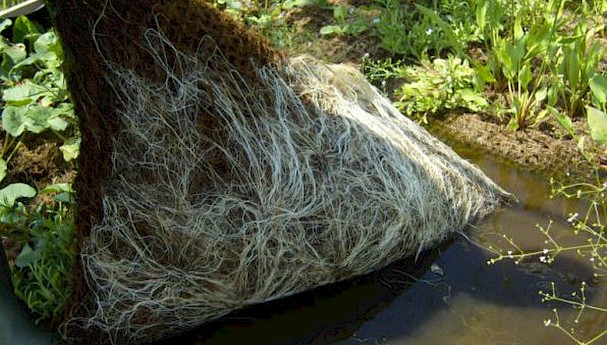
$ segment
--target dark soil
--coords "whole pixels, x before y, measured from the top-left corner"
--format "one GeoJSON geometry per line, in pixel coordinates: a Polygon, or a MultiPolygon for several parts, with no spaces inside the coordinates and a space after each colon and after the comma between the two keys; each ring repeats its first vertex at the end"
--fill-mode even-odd
{"type": "MultiPolygon", "coordinates": [[[[521,167],[547,177],[552,177],[564,181],[569,181],[580,178],[588,180],[594,176],[594,168],[580,153],[577,141],[568,136],[555,125],[551,125],[549,122],[534,128],[526,128],[515,132],[507,129],[504,124],[496,123],[490,118],[478,114],[453,113],[433,122],[429,130],[438,137],[452,146],[465,145],[484,152],[488,155],[508,160],[521,167]]],[[[586,136],[585,121],[577,120],[573,123],[579,135],[585,139],[589,154],[597,150],[592,147],[591,139],[586,136]]]]}

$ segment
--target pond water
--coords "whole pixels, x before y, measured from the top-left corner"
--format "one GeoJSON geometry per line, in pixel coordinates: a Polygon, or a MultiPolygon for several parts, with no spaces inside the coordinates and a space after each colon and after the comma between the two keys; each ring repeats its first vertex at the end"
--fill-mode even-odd
{"type": "MultiPolygon", "coordinates": [[[[549,198],[549,186],[545,180],[469,150],[458,150],[462,156],[473,161],[498,183],[516,196],[519,202],[489,217],[470,232],[468,239],[460,238],[442,248],[425,253],[415,262],[409,259],[397,262],[379,272],[260,306],[252,307],[206,326],[196,332],[178,339],[184,343],[211,344],[326,344],[354,345],[359,344],[552,344],[574,344],[566,335],[553,327],[543,327],[544,320],[556,318],[550,308],[559,307],[560,324],[569,329],[579,311],[565,305],[542,303],[538,291],[551,291],[550,281],[554,281],[558,294],[564,296],[579,290],[581,280],[592,281],[592,270],[587,259],[581,259],[576,255],[562,255],[550,266],[541,263],[538,258],[516,265],[509,259],[489,266],[486,261],[495,256],[481,247],[500,242],[503,234],[511,235],[524,250],[542,250],[545,238],[535,225],[546,225],[552,219],[551,234],[561,243],[576,243],[567,222],[569,213],[581,210],[582,205],[565,200],[549,198]]],[[[579,340],[588,340],[607,328],[607,313],[585,312],[575,326],[579,340]]],[[[607,306],[607,285],[604,279],[586,286],[586,302],[599,306],[607,306]]],[[[607,336],[593,344],[607,344],[607,336]]]]}

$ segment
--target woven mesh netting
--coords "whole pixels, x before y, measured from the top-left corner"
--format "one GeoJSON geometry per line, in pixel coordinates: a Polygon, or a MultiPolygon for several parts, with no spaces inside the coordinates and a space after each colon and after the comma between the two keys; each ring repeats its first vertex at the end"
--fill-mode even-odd
{"type": "Polygon", "coordinates": [[[56,11],[82,9],[80,20],[90,31],[82,38],[66,38],[72,24],[57,24],[70,58],[70,86],[82,122],[83,140],[83,157],[78,184],[80,198],[81,272],[87,285],[81,286],[73,309],[62,328],[66,337],[76,341],[80,329],[95,332],[97,341],[122,344],[148,342],[187,330],[249,305],[264,302],[376,270],[394,261],[437,245],[498,207],[509,196],[480,171],[400,113],[352,67],[324,64],[310,57],[283,58],[281,54],[259,54],[266,48],[254,35],[238,49],[250,48],[249,58],[234,57],[224,51],[232,42],[226,27],[241,28],[205,3],[184,0],[133,5],[100,1],[98,11],[74,1],[55,1],[56,11]],[[220,29],[191,30],[186,44],[171,14],[178,8],[205,9],[194,13],[220,29]],[[78,80],[78,73],[86,73],[75,52],[88,44],[91,70],[98,77],[97,86],[78,80]],[[118,38],[126,32],[136,41],[112,38],[112,26],[118,38]],[[120,55],[121,43],[137,54],[120,55]],[[99,161],[96,167],[87,151],[99,161]],[[120,24],[138,33],[120,29],[120,24]]]}

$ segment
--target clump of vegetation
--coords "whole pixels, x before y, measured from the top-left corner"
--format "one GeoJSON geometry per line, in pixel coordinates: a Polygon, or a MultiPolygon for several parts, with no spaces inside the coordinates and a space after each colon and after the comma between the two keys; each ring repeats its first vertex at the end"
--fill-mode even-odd
{"type": "Polygon", "coordinates": [[[64,75],[61,70],[62,52],[58,38],[53,31],[45,31],[40,25],[22,16],[13,21],[6,19],[0,20],[0,33],[8,31],[9,40],[4,36],[0,36],[0,90],[2,105],[2,136],[4,140],[0,160],[0,183],[5,179],[12,182],[0,190],[0,240],[8,239],[17,243],[20,251],[11,264],[13,281],[16,294],[23,299],[39,320],[45,320],[59,316],[71,293],[73,264],[75,259],[75,232],[72,217],[73,192],[69,183],[50,184],[38,190],[28,184],[15,181],[11,169],[13,159],[25,143],[35,141],[37,136],[43,140],[57,142],[65,160],[69,162],[78,156],[80,139],[75,114],[66,88],[64,75]],[[36,196],[47,201],[32,202],[36,196]]]}
{"type": "Polygon", "coordinates": [[[16,241],[22,245],[20,253],[14,260],[12,267],[12,279],[17,296],[24,300],[37,317],[36,322],[50,319],[60,316],[71,295],[72,287],[73,266],[76,253],[75,230],[70,210],[70,206],[73,202],[72,192],[68,184],[58,184],[49,186],[39,192],[46,194],[54,194],[58,205],[52,206],[41,204],[34,206],[27,206],[16,199],[28,199],[36,196],[36,190],[26,184],[16,183],[8,186],[0,191],[0,236],[9,238],[16,241]]]}
{"type": "Polygon", "coordinates": [[[403,84],[394,91],[394,95],[398,100],[394,103],[404,114],[418,119],[425,123],[428,123],[428,116],[447,110],[460,109],[476,112],[483,111],[488,105],[488,101],[483,95],[475,78],[475,72],[468,62],[456,57],[450,56],[446,59],[438,58],[431,62],[425,60],[419,65],[408,65],[401,63],[393,64],[391,60],[376,62],[371,62],[363,58],[363,70],[375,79],[382,78],[394,78],[404,80],[403,84]]]}

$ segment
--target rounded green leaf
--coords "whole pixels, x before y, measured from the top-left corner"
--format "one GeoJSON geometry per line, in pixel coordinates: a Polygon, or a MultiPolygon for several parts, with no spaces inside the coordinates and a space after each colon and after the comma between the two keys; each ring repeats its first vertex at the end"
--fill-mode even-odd
{"type": "Polygon", "coordinates": [[[70,183],[56,183],[47,186],[39,192],[44,193],[57,193],[64,192],[73,193],[72,184],[70,183]]]}
{"type": "Polygon", "coordinates": [[[30,245],[26,244],[22,249],[20,254],[15,258],[15,265],[20,268],[24,268],[27,267],[31,264],[35,263],[40,257],[40,253],[32,249],[30,245]]]}
{"type": "Polygon", "coordinates": [[[26,184],[22,183],[13,183],[4,188],[0,192],[0,205],[7,207],[13,207],[17,199],[22,198],[33,198],[36,194],[36,190],[32,187],[26,184]]]}
{"type": "Polygon", "coordinates": [[[0,33],[4,31],[7,28],[11,26],[12,22],[10,19],[6,18],[2,18],[1,20],[0,18],[0,33]]]}
{"type": "Polygon", "coordinates": [[[37,40],[34,43],[34,48],[37,53],[43,53],[52,52],[58,55],[60,55],[61,48],[58,39],[56,35],[53,31],[49,31],[39,36],[37,40]]]}
{"type": "Polygon", "coordinates": [[[25,113],[26,118],[25,122],[25,126],[28,131],[32,132],[37,134],[42,132],[49,128],[48,120],[49,120],[51,113],[49,108],[44,107],[35,105],[28,107],[25,113]]]}
{"type": "Polygon", "coordinates": [[[607,77],[597,74],[589,81],[589,85],[596,100],[597,105],[604,104],[602,103],[607,103],[607,77]]]}
{"type": "Polygon", "coordinates": [[[586,107],[587,111],[587,117],[588,125],[590,129],[591,136],[594,141],[601,144],[607,144],[607,113],[593,107],[589,106],[586,107]]]}
{"type": "Polygon", "coordinates": [[[40,34],[40,30],[38,26],[34,22],[30,21],[27,17],[22,15],[17,18],[13,27],[13,42],[20,43],[25,43],[26,40],[31,40],[30,42],[36,39],[40,34]]]}
{"type": "Polygon", "coordinates": [[[25,107],[6,106],[2,113],[2,125],[5,131],[10,135],[14,137],[17,137],[22,134],[25,128],[26,117],[25,114],[25,107]]]}
{"type": "Polygon", "coordinates": [[[59,148],[62,153],[63,153],[63,157],[65,161],[70,161],[77,158],[79,156],[80,146],[81,141],[80,137],[72,137],[65,141],[65,143],[59,148]]]}

